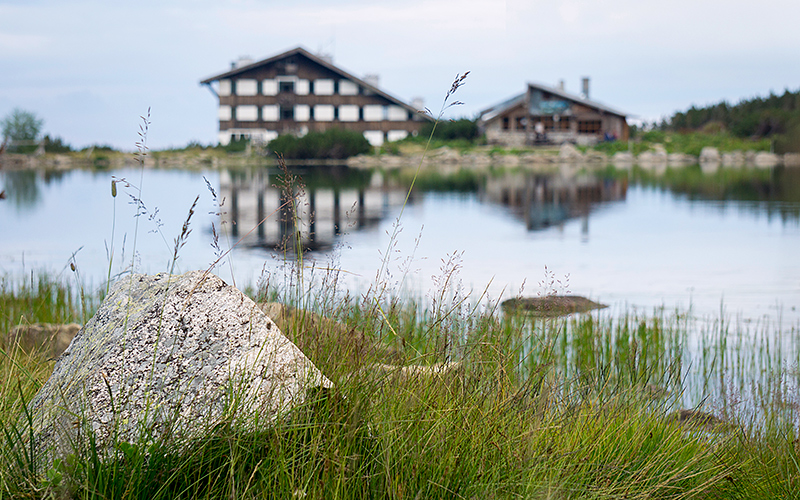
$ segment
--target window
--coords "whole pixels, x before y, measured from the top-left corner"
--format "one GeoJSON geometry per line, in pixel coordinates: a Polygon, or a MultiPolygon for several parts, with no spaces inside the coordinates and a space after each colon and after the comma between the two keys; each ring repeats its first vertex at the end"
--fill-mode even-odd
{"type": "Polygon", "coordinates": [[[220,121],[227,121],[232,119],[232,111],[230,106],[226,105],[220,105],[218,111],[218,117],[220,121]]]}
{"type": "Polygon", "coordinates": [[[349,80],[339,80],[339,95],[358,95],[358,85],[353,82],[349,80]]]}
{"type": "Polygon", "coordinates": [[[400,106],[395,105],[391,105],[387,107],[387,116],[388,120],[393,121],[403,121],[408,120],[408,111],[404,108],[400,106]]]}
{"type": "Polygon", "coordinates": [[[264,105],[262,108],[262,121],[269,122],[278,121],[280,114],[279,109],[277,105],[264,105]]]}
{"type": "Polygon", "coordinates": [[[384,111],[383,106],[379,105],[365,105],[363,108],[363,117],[364,121],[382,121],[384,117],[384,111]]]}
{"type": "Polygon", "coordinates": [[[503,117],[502,124],[502,129],[505,130],[509,130],[510,126],[510,122],[509,117],[505,116],[507,117],[503,117]]]}
{"type": "Polygon", "coordinates": [[[333,105],[314,105],[314,119],[317,121],[333,121],[335,114],[335,109],[333,105]]]}
{"type": "Polygon", "coordinates": [[[310,118],[310,109],[309,105],[299,104],[295,106],[294,115],[294,119],[297,121],[308,121],[310,118]]]}
{"type": "Polygon", "coordinates": [[[272,96],[277,95],[278,91],[278,81],[271,79],[266,79],[262,81],[262,94],[266,96],[272,96]]]}
{"type": "Polygon", "coordinates": [[[240,79],[235,82],[236,95],[243,96],[253,96],[257,95],[257,81],[253,79],[240,79]]]}
{"type": "Polygon", "coordinates": [[[280,81],[279,84],[279,93],[294,93],[295,89],[295,82],[293,81],[280,81]]]}
{"type": "Polygon", "coordinates": [[[219,87],[218,94],[221,96],[229,96],[231,93],[231,80],[225,79],[219,81],[219,87]]]}
{"type": "Polygon", "coordinates": [[[338,109],[338,119],[341,121],[354,122],[359,120],[359,107],[356,105],[341,105],[338,109]]]}
{"type": "Polygon", "coordinates": [[[236,107],[236,120],[241,121],[256,121],[258,118],[258,107],[253,105],[241,105],[236,107]]]}
{"type": "Polygon", "coordinates": [[[334,81],[331,79],[320,79],[315,81],[314,82],[313,89],[315,95],[334,95],[334,81]]]}
{"type": "Polygon", "coordinates": [[[578,133],[583,134],[596,134],[600,133],[601,129],[601,120],[578,120],[578,133]]]}
{"type": "Polygon", "coordinates": [[[286,106],[288,107],[281,106],[280,111],[280,119],[283,120],[294,120],[294,107],[292,106],[286,106]]]}

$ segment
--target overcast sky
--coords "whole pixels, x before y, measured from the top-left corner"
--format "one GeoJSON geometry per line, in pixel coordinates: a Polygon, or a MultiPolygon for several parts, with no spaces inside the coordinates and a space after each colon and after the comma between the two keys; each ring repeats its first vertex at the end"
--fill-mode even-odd
{"type": "Polygon", "coordinates": [[[383,90],[406,101],[420,96],[435,113],[456,74],[471,71],[457,98],[466,104],[450,110],[450,116],[474,116],[478,111],[523,91],[527,81],[556,85],[563,78],[567,91],[578,92],[582,75],[591,77],[590,97],[642,119],[653,120],[690,106],[800,89],[800,3],[796,0],[657,0],[440,0],[366,1],[169,0],[125,2],[102,0],[0,0],[0,118],[17,106],[34,112],[45,121],[44,131],[75,146],[106,143],[125,150],[134,150],[140,118],[151,107],[150,147],[182,146],[193,140],[208,144],[216,140],[216,98],[198,81],[228,69],[232,60],[245,55],[259,60],[298,46],[333,55],[334,64],[357,76],[377,72],[383,90]]]}

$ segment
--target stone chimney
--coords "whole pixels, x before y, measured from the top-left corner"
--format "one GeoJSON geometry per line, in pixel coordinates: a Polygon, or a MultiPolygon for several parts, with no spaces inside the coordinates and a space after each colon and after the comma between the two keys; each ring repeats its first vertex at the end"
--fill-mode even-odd
{"type": "Polygon", "coordinates": [[[363,81],[372,86],[376,88],[380,87],[379,86],[379,75],[377,74],[365,74],[363,78],[363,81]]]}
{"type": "Polygon", "coordinates": [[[232,62],[231,65],[231,69],[236,69],[253,63],[255,61],[249,56],[240,56],[237,60],[232,62]]]}
{"type": "Polygon", "coordinates": [[[424,102],[424,98],[420,97],[414,97],[411,102],[411,106],[413,107],[418,111],[424,111],[425,107],[424,102]]]}
{"type": "Polygon", "coordinates": [[[564,90],[565,92],[565,80],[561,79],[560,79],[558,83],[557,89],[563,92],[564,90]]]}
{"type": "Polygon", "coordinates": [[[581,94],[584,99],[589,99],[590,79],[589,77],[583,77],[582,80],[582,94],[581,94]]]}

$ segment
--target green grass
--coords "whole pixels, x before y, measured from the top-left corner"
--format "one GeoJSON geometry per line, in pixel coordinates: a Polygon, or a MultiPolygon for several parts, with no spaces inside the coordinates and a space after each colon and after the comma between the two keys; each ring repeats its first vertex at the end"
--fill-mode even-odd
{"type": "MultiPolygon", "coordinates": [[[[640,133],[631,143],[632,152],[636,155],[651,149],[657,144],[661,144],[668,153],[682,153],[699,156],[704,147],[715,147],[722,153],[736,151],[770,151],[771,143],[769,139],[750,140],[737,137],[725,131],[720,131],[713,133],[696,131],[690,132],[666,132],[656,130],[640,133]]],[[[610,155],[620,151],[626,152],[630,150],[627,142],[616,141],[599,143],[594,149],[610,155]]]]}
{"type": "MultiPolygon", "coordinates": [[[[730,324],[710,324],[698,349],[691,318],[657,312],[648,316],[583,315],[568,319],[506,317],[448,301],[431,307],[413,300],[392,300],[378,311],[373,301],[351,299],[336,303],[323,294],[304,297],[304,303],[321,305],[317,312],[372,335],[371,339],[397,349],[405,363],[463,362],[463,373],[448,383],[427,379],[399,382],[392,378],[345,376],[355,368],[342,358],[318,364],[338,384],[273,424],[252,422],[259,432],[241,433],[234,418],[209,429],[205,437],[191,442],[119,443],[111,460],[103,460],[91,441],[82,442],[74,455],[36,472],[15,442],[14,425],[24,421],[23,407],[53,368],[41,354],[12,349],[0,358],[0,425],[3,431],[0,459],[0,496],[12,498],[704,498],[791,498],[799,482],[797,416],[787,392],[778,398],[776,379],[797,383],[797,375],[787,370],[797,351],[774,352],[781,332],[735,330],[730,324]],[[731,431],[714,433],[682,427],[668,415],[679,408],[704,402],[702,409],[729,418],[731,431]],[[664,395],[654,396],[651,387],[663,388],[664,395]]],[[[20,309],[43,320],[64,321],[77,317],[66,299],[54,300],[52,287],[43,286],[41,297],[23,285],[6,294],[3,304],[29,304],[20,309]]],[[[75,296],[74,290],[62,285],[55,297],[75,296]]],[[[285,330],[290,337],[302,334],[290,327],[285,330]]]]}

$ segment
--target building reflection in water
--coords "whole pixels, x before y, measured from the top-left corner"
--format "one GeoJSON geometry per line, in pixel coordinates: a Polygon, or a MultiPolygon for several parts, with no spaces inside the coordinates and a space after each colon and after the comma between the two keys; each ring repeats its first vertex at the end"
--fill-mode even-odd
{"type": "MultiPolygon", "coordinates": [[[[295,188],[293,192],[294,200],[281,186],[280,173],[269,169],[242,171],[230,170],[221,172],[221,192],[226,200],[222,216],[235,238],[244,237],[243,245],[278,250],[296,248],[298,236],[305,250],[325,250],[331,248],[340,234],[374,227],[385,217],[398,213],[408,189],[395,183],[388,183],[382,174],[351,170],[342,167],[334,170],[303,172],[303,189],[295,188]]],[[[628,181],[604,178],[588,174],[575,174],[567,169],[558,173],[508,172],[500,174],[480,174],[478,198],[484,203],[500,204],[506,206],[523,221],[528,230],[533,231],[561,225],[569,219],[581,218],[583,238],[588,237],[590,212],[595,206],[604,202],[625,200],[628,181]]],[[[408,200],[413,203],[419,194],[408,200]]]]}
{"type": "Polygon", "coordinates": [[[375,226],[404,202],[407,192],[402,186],[388,187],[380,173],[357,175],[338,175],[347,170],[343,167],[324,174],[314,172],[302,178],[303,187],[294,186],[292,194],[282,187],[281,173],[267,168],[247,171],[223,171],[220,176],[221,194],[226,200],[222,210],[222,219],[229,227],[233,237],[244,237],[242,245],[279,250],[296,248],[298,236],[304,249],[313,251],[330,249],[340,234],[361,230],[375,226]]]}
{"type": "Polygon", "coordinates": [[[589,225],[589,215],[593,208],[601,203],[624,200],[627,192],[627,180],[605,178],[589,174],[576,174],[565,170],[556,174],[525,172],[507,173],[503,175],[487,178],[481,196],[483,200],[507,206],[522,220],[529,231],[539,230],[554,226],[560,226],[569,219],[580,218],[582,237],[588,239],[589,225]]]}

